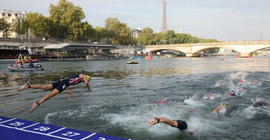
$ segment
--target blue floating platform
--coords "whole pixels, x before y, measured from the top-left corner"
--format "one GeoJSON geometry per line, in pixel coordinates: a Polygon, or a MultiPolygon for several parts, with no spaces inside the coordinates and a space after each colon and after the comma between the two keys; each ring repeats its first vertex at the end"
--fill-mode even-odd
{"type": "Polygon", "coordinates": [[[95,133],[77,130],[67,128],[48,124],[43,124],[15,118],[11,118],[0,116],[0,138],[4,140],[62,140],[114,140],[129,140],[131,139],[127,139],[110,136],[102,134],[95,133]]]}

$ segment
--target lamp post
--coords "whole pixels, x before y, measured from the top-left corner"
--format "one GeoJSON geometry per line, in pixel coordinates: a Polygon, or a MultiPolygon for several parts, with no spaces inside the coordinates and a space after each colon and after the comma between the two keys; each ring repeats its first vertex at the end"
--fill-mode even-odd
{"type": "Polygon", "coordinates": [[[64,43],[65,41],[65,36],[66,32],[64,30],[64,43]]]}

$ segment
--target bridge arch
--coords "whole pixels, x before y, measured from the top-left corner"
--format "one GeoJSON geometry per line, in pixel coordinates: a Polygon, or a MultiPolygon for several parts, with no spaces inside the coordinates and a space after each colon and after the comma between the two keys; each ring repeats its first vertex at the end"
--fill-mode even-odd
{"type": "Polygon", "coordinates": [[[237,48],[238,47],[232,46],[222,46],[216,45],[214,46],[202,46],[194,47],[193,46],[192,53],[198,54],[196,53],[200,53],[206,50],[216,48],[224,48],[233,50],[237,52],[241,52],[242,51],[237,48]]]}
{"type": "Polygon", "coordinates": [[[258,50],[270,47],[270,41],[241,41],[237,42],[226,42],[206,43],[202,43],[192,44],[194,43],[188,44],[183,44],[163,45],[149,45],[145,46],[145,49],[148,49],[149,51],[166,50],[173,50],[182,52],[186,54],[186,57],[194,57],[199,56],[199,53],[205,50],[213,48],[226,48],[240,53],[242,58],[249,57],[250,53],[258,50]]]}
{"type": "Polygon", "coordinates": [[[250,53],[260,50],[267,48],[270,48],[270,44],[267,46],[263,45],[265,46],[257,46],[256,48],[252,48],[250,49],[250,53]]]}
{"type": "Polygon", "coordinates": [[[149,49],[149,51],[154,52],[166,50],[170,50],[179,51],[183,53],[186,53],[186,51],[182,49],[176,48],[152,48],[154,49],[149,49]]]}

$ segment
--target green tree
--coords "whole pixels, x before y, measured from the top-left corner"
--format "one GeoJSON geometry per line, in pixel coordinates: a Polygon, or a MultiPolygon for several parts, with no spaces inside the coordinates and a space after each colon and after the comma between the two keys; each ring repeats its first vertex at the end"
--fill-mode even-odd
{"type": "Polygon", "coordinates": [[[174,30],[168,30],[166,34],[165,35],[165,39],[168,40],[169,40],[170,44],[172,43],[172,39],[175,37],[175,33],[174,30]]]}
{"type": "Polygon", "coordinates": [[[47,33],[49,29],[49,19],[41,14],[40,14],[36,12],[35,13],[29,12],[31,13],[28,13],[25,19],[25,22],[29,23],[28,24],[29,29],[30,27],[31,33],[32,35],[39,38],[46,38],[48,34],[47,33]]]}
{"type": "Polygon", "coordinates": [[[114,18],[110,17],[106,19],[105,22],[105,27],[109,32],[110,41],[114,44],[116,43],[116,39],[119,35],[120,32],[119,28],[120,30],[121,23],[122,22],[118,21],[118,18],[114,18]]]}
{"type": "Polygon", "coordinates": [[[86,41],[93,36],[94,36],[94,30],[90,24],[86,21],[84,22],[82,22],[81,25],[80,25],[75,28],[73,28],[75,33],[76,33],[74,39],[76,39],[78,41],[84,42],[86,41]]]}
{"type": "Polygon", "coordinates": [[[110,40],[113,44],[129,44],[131,42],[132,38],[132,37],[129,31],[130,31],[130,29],[127,25],[126,23],[122,23],[116,18],[115,18],[110,17],[105,20],[105,27],[108,31],[110,40]]]}
{"type": "Polygon", "coordinates": [[[7,37],[6,38],[11,34],[10,31],[11,25],[4,20],[4,18],[0,18],[0,30],[3,34],[3,37],[7,37]]]}
{"type": "Polygon", "coordinates": [[[177,43],[182,44],[189,43],[189,38],[193,37],[189,34],[181,33],[177,33],[175,34],[177,39],[177,43]]]}
{"type": "Polygon", "coordinates": [[[198,38],[199,42],[206,43],[211,43],[218,42],[218,40],[214,39],[205,39],[199,38],[199,40],[198,38]]]}
{"type": "Polygon", "coordinates": [[[105,29],[107,28],[101,27],[96,26],[94,30],[95,30],[94,34],[93,41],[97,42],[101,42],[99,41],[103,38],[106,38],[110,36],[109,30],[105,29]]]}
{"type": "Polygon", "coordinates": [[[28,22],[24,21],[24,22],[17,21],[19,22],[15,21],[13,21],[12,24],[12,28],[13,32],[15,32],[20,36],[21,35],[25,35],[27,33],[29,26],[28,22]]]}
{"type": "Polygon", "coordinates": [[[146,44],[151,45],[153,41],[154,37],[154,34],[152,29],[148,27],[146,27],[146,29],[145,27],[140,35],[139,34],[138,41],[142,42],[140,43],[142,44],[146,44]]]}
{"type": "Polygon", "coordinates": [[[163,38],[163,33],[154,33],[154,39],[153,40],[155,44],[157,43],[158,45],[159,43],[163,38]]]}
{"type": "Polygon", "coordinates": [[[68,40],[69,40],[71,34],[73,40],[79,37],[80,35],[78,34],[82,34],[82,22],[81,22],[85,17],[85,15],[80,6],[74,6],[74,4],[65,0],[60,0],[57,5],[50,4],[49,10],[50,16],[51,19],[55,22],[56,22],[59,27],[63,28],[65,37],[65,33],[68,40]]]}
{"type": "Polygon", "coordinates": [[[130,29],[127,25],[126,23],[121,23],[120,26],[120,31],[119,35],[117,39],[118,43],[121,44],[126,45],[131,44],[131,43],[133,39],[131,34],[130,33],[130,29]]]}

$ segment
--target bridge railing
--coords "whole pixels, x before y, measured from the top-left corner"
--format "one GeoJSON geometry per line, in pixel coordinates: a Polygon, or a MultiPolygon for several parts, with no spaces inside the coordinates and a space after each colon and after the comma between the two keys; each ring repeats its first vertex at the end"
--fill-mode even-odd
{"type": "Polygon", "coordinates": [[[270,44],[270,40],[266,40],[262,41],[258,40],[253,40],[255,41],[234,41],[222,42],[206,43],[194,43],[178,44],[174,44],[158,45],[145,45],[148,47],[156,47],[160,46],[165,47],[171,47],[184,46],[182,47],[189,46],[197,46],[201,45],[206,46],[221,45],[235,45],[242,44],[240,45],[244,44],[248,45],[249,44],[270,44]]]}

